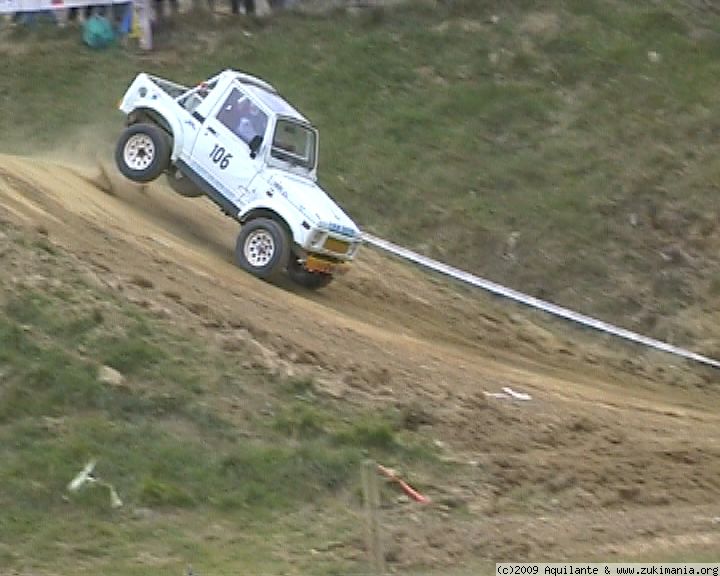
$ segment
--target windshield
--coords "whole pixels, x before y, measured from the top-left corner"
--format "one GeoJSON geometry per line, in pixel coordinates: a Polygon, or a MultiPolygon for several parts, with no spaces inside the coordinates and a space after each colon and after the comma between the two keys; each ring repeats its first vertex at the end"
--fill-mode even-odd
{"type": "Polygon", "coordinates": [[[312,128],[288,119],[279,119],[276,124],[271,153],[273,157],[295,166],[299,166],[311,171],[315,164],[316,136],[312,128]]]}

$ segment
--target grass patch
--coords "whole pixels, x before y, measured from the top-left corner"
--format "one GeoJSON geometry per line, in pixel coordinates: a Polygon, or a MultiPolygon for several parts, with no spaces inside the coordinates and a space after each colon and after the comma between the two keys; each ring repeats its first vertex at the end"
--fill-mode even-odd
{"type": "Polygon", "coordinates": [[[359,447],[365,449],[394,450],[398,447],[395,431],[392,426],[388,421],[374,417],[366,417],[362,419],[354,422],[349,426],[334,435],[334,440],[341,445],[348,446],[359,447]]]}
{"type": "Polygon", "coordinates": [[[311,501],[327,493],[341,489],[357,471],[360,459],[358,453],[350,450],[333,450],[323,443],[309,442],[297,447],[260,446],[250,445],[223,459],[221,466],[224,475],[237,488],[223,496],[222,505],[251,506],[266,510],[285,508],[291,503],[299,501],[311,501]]]}
{"type": "MultiPolygon", "coordinates": [[[[258,549],[271,553],[277,539],[308,531],[307,523],[338,525],[350,539],[355,533],[353,511],[337,504],[357,493],[361,461],[371,452],[401,463],[416,457],[414,444],[398,437],[392,418],[360,413],[324,397],[311,378],[285,380],[261,371],[243,369],[240,359],[175,323],[169,324],[107,292],[88,286],[60,249],[51,260],[37,257],[45,251],[29,242],[14,244],[29,268],[27,277],[13,287],[2,284],[5,305],[0,309],[0,482],[0,506],[5,511],[0,520],[0,557],[9,570],[58,570],[79,564],[110,574],[133,573],[133,557],[165,551],[175,562],[191,553],[222,572],[241,555],[247,564],[266,572],[305,560],[309,540],[297,539],[294,560],[252,559],[258,549]],[[107,490],[97,485],[69,494],[66,485],[90,459],[97,459],[96,475],[114,486],[125,506],[112,510],[107,490]],[[198,526],[208,526],[207,518],[244,527],[240,542],[196,542],[198,526]],[[224,394],[243,398],[250,416],[240,424],[224,400],[224,394]],[[98,381],[99,368],[107,363],[125,376],[121,384],[108,384],[98,381]],[[266,414],[256,408],[266,406],[271,399],[273,410],[266,414]],[[303,509],[303,521],[292,520],[303,509]]],[[[331,561],[320,572],[341,566],[344,573],[352,563],[331,561]]]]}
{"type": "MultiPolygon", "coordinates": [[[[453,1],[432,8],[424,5],[370,10],[355,18],[336,11],[320,19],[284,13],[263,23],[243,22],[251,35],[240,35],[232,19],[215,22],[201,15],[179,17],[158,33],[158,51],[149,57],[119,48],[90,53],[79,45],[77,29],[16,31],[12,40],[23,48],[5,63],[7,84],[24,98],[5,97],[0,127],[0,148],[31,152],[61,144],[109,155],[122,122],[113,105],[140,69],[193,85],[206,76],[241,60],[245,69],[270,80],[318,125],[322,133],[321,174],[322,183],[365,228],[492,279],[623,324],[635,317],[625,306],[633,285],[651,285],[658,271],[668,267],[657,256],[667,242],[692,250],[691,226],[676,226],[644,212],[675,214],[684,206],[705,206],[717,221],[715,193],[718,122],[710,112],[717,92],[720,44],[715,34],[720,15],[698,11],[679,1],[652,8],[627,3],[567,2],[497,4],[453,1]],[[519,240],[511,258],[506,251],[508,239],[519,232],[519,240]],[[631,213],[636,213],[638,225],[626,224],[631,213]],[[642,182],[652,175],[651,188],[642,182]]],[[[718,242],[706,242],[694,266],[682,264],[680,272],[689,280],[693,303],[713,298],[699,271],[715,267],[718,242]]],[[[107,359],[128,369],[152,370],[153,349],[133,342],[107,359]]],[[[657,315],[661,304],[650,297],[642,304],[657,315]]]]}
{"type": "MultiPolygon", "coordinates": [[[[322,134],[321,183],[367,229],[524,291],[626,325],[660,317],[646,327],[657,336],[680,333],[688,344],[701,335],[672,324],[690,306],[714,309],[720,281],[705,271],[718,269],[718,120],[713,112],[720,79],[720,15],[673,1],[657,6],[589,0],[537,3],[458,0],[438,5],[372,11],[357,19],[338,12],[319,19],[286,14],[263,23],[242,20],[250,35],[238,34],[238,21],[184,16],[158,34],[158,51],[148,56],[118,47],[97,53],[81,46],[78,28],[13,30],[2,42],[12,42],[13,54],[2,59],[0,150],[13,153],[55,152],[108,157],[123,123],[114,106],[136,73],[146,71],[192,85],[220,69],[237,65],[272,82],[319,126],[322,134]]],[[[132,561],[139,554],[184,560],[190,550],[222,574],[242,565],[261,573],[297,570],[294,559],[269,559],[268,524],[277,540],[329,520],[319,511],[356,489],[356,466],[367,454],[400,463],[433,463],[433,452],[413,436],[431,417],[415,409],[396,415],[359,413],[324,399],[311,379],[280,382],[266,374],[243,370],[236,359],[108,294],[91,290],[75,277],[59,288],[24,286],[8,296],[0,314],[0,508],[0,564],[21,572],[82,570],[110,574],[143,573],[132,561]],[[116,484],[129,509],[149,508],[149,520],[111,512],[99,490],[63,500],[64,486],[89,457],[99,457],[99,473],[116,484]],[[199,544],[208,515],[234,526],[251,526],[237,542],[213,533],[199,544]],[[240,424],[221,409],[224,392],[240,393],[250,415],[240,424]],[[97,382],[97,369],[104,363],[122,372],[127,382],[117,388],[97,382]],[[299,510],[308,515],[295,525],[287,518],[299,510]],[[270,388],[274,412],[262,413],[270,388]]],[[[60,249],[43,237],[24,245],[60,278],[68,268],[60,249]]],[[[510,496],[521,507],[535,504],[535,493],[520,488],[510,496]]],[[[339,527],[353,535],[354,519],[337,512],[339,527]]],[[[295,542],[302,555],[312,546],[302,539],[295,542]]]]}
{"type": "Polygon", "coordinates": [[[320,411],[313,407],[302,404],[294,404],[289,407],[283,409],[279,415],[275,418],[273,425],[276,430],[285,435],[296,439],[301,438],[311,438],[320,436],[326,434],[326,418],[320,411]]]}
{"type": "Polygon", "coordinates": [[[162,481],[152,477],[144,479],[140,488],[139,501],[144,505],[152,507],[170,506],[175,507],[184,507],[189,506],[195,503],[193,496],[184,488],[174,483],[162,481]]]}
{"type": "Polygon", "coordinates": [[[114,337],[100,343],[103,351],[100,357],[104,363],[124,373],[133,374],[151,369],[162,361],[164,352],[161,348],[139,335],[133,333],[121,338],[114,337]]]}

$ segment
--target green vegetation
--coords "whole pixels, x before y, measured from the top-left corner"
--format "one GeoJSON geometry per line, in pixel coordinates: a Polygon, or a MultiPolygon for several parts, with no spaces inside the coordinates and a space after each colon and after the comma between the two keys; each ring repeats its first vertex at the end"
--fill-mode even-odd
{"type": "Polygon", "coordinates": [[[160,34],[158,52],[148,57],[122,48],[93,53],[80,45],[77,30],[13,30],[3,42],[13,44],[13,57],[4,61],[0,149],[33,152],[43,148],[68,157],[85,148],[96,151],[99,137],[109,151],[122,121],[113,107],[135,73],[144,70],[192,84],[224,67],[237,67],[269,79],[319,126],[322,134],[321,181],[365,228],[460,266],[534,294],[664,338],[679,333],[684,344],[709,335],[677,328],[689,310],[713,309],[719,239],[717,115],[713,111],[717,93],[720,15],[705,3],[673,1],[657,5],[586,0],[567,2],[454,2],[367,11],[355,17],[338,10],[321,17],[281,14],[264,23],[225,18],[213,23],[203,15],[181,18],[160,34]]]}
{"type": "MultiPolygon", "coordinates": [[[[45,249],[16,235],[14,261],[24,261],[27,277],[13,287],[5,279],[0,292],[0,502],[0,559],[8,569],[82,573],[128,574],[139,566],[138,556],[163,554],[160,564],[180,573],[186,563],[218,568],[221,575],[238,567],[275,573],[278,568],[309,561],[306,549],[329,541],[362,539],[362,528],[353,518],[362,505],[358,496],[361,460],[369,456],[388,462],[433,465],[435,458],[420,436],[403,429],[402,420],[392,413],[371,415],[324,397],[311,377],[288,379],[241,367],[246,354],[224,354],[222,348],[176,324],[167,324],[144,309],[89,284],[57,247],[49,259],[45,249]],[[126,505],[112,510],[106,490],[96,487],[70,494],[67,483],[94,457],[99,478],[112,483],[126,505]],[[106,383],[98,375],[103,364],[121,371],[123,382],[106,383]],[[287,539],[288,555],[284,560],[273,557],[279,538],[287,539]],[[228,526],[219,534],[197,542],[197,537],[219,525],[228,526]],[[227,398],[239,398],[240,408],[229,409],[227,398]]],[[[313,573],[351,569],[353,561],[313,559],[313,573]]]]}
{"type": "MultiPolygon", "coordinates": [[[[83,47],[75,27],[0,30],[0,152],[46,154],[72,161],[108,158],[122,121],[114,106],[135,74],[144,70],[191,85],[223,68],[236,67],[269,79],[321,129],[321,182],[366,229],[517,288],[680,344],[695,344],[706,353],[718,356],[718,321],[698,328],[691,320],[705,314],[718,320],[720,120],[714,109],[720,82],[720,15],[705,3],[674,0],[654,4],[615,0],[515,1],[457,0],[349,15],[339,10],[318,18],[285,13],[265,22],[183,15],[161,33],[152,56],[119,47],[95,53],[83,47]]],[[[124,575],[179,572],[187,562],[205,566],[207,574],[252,573],[346,573],[358,567],[357,557],[311,557],[308,552],[317,542],[362,539],[357,519],[359,464],[367,455],[421,467],[438,465],[417,428],[429,417],[418,406],[401,413],[365,413],[323,397],[311,378],[288,380],[242,367],[240,359],[86,282],[43,235],[21,248],[30,261],[41,254],[50,261],[44,275],[63,279],[56,287],[13,286],[3,277],[0,305],[0,567],[23,572],[124,575]],[[114,484],[127,506],[111,511],[105,492],[93,489],[67,496],[65,485],[92,456],[98,458],[98,475],[114,484]],[[98,370],[103,364],[122,372],[126,381],[116,386],[99,382],[98,370]],[[240,408],[230,410],[224,398],[239,398],[240,408]]],[[[533,500],[535,494],[518,490],[517,501],[533,500]]]]}
{"type": "Polygon", "coordinates": [[[712,108],[718,88],[717,60],[720,44],[716,31],[720,15],[700,3],[673,1],[656,7],[629,2],[529,2],[454,2],[432,9],[423,4],[397,9],[377,9],[352,17],[339,10],[319,18],[285,14],[263,23],[224,19],[216,23],[200,17],[181,19],[160,35],[158,52],[149,58],[120,48],[98,53],[80,47],[77,31],[13,31],[4,42],[22,43],[5,67],[0,146],[34,152],[38,147],[68,153],[101,134],[109,149],[121,121],[113,106],[135,73],[144,69],[192,84],[224,67],[239,67],[269,79],[322,128],[322,183],[370,230],[523,290],[663,337],[680,332],[685,340],[708,336],[674,328],[686,309],[706,309],[717,284],[710,271],[718,265],[717,120],[712,108]]]}

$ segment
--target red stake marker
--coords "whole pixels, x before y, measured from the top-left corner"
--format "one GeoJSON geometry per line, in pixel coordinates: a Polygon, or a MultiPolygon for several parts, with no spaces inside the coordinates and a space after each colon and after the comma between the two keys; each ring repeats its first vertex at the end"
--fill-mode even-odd
{"type": "Polygon", "coordinates": [[[403,491],[411,498],[416,501],[422,503],[431,503],[431,499],[419,493],[408,484],[396,475],[394,471],[379,464],[377,466],[378,472],[392,481],[398,483],[403,491]]]}

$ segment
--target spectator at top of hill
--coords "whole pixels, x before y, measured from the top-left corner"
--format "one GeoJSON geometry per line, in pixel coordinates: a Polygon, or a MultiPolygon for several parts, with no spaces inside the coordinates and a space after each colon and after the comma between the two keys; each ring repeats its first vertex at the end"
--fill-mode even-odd
{"type": "MultiPolygon", "coordinates": [[[[245,14],[254,15],[256,12],[255,0],[242,0],[243,5],[245,14]]],[[[240,14],[240,6],[241,0],[230,0],[232,14],[240,14]]]]}
{"type": "MultiPolygon", "coordinates": [[[[160,21],[164,18],[164,4],[163,0],[154,0],[154,4],[155,14],[156,18],[160,21]]],[[[170,10],[173,15],[179,14],[179,0],[167,0],[170,6],[170,10]]]]}

